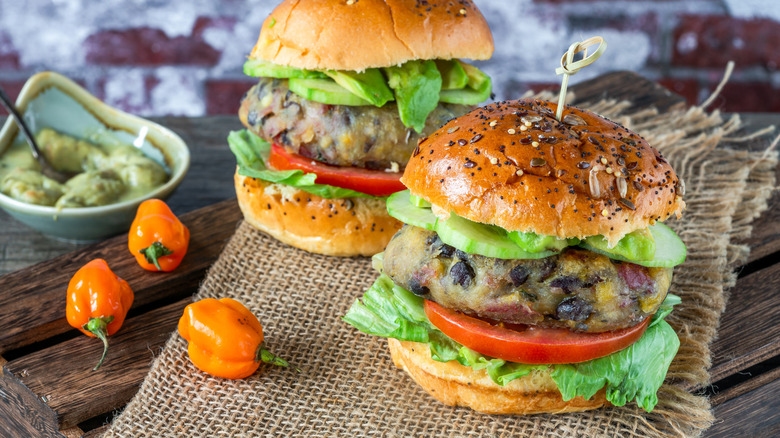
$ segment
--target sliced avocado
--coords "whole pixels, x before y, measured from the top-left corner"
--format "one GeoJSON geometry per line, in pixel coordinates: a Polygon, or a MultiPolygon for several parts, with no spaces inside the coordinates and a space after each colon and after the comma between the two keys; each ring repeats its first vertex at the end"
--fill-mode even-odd
{"type": "Polygon", "coordinates": [[[684,262],[686,258],[687,252],[685,245],[676,233],[667,226],[661,223],[657,223],[648,227],[654,241],[655,249],[654,257],[650,260],[632,260],[617,254],[607,252],[588,244],[587,239],[581,242],[580,246],[595,252],[603,254],[613,259],[637,264],[642,266],[651,267],[664,267],[671,268],[684,262]]]}
{"type": "Polygon", "coordinates": [[[456,90],[442,90],[440,94],[440,101],[446,103],[468,105],[476,105],[484,101],[489,97],[489,92],[486,96],[485,94],[468,88],[456,90]]]}
{"type": "Polygon", "coordinates": [[[525,250],[530,252],[551,251],[560,251],[569,246],[576,245],[579,243],[579,239],[575,238],[569,239],[562,239],[552,236],[541,235],[531,232],[512,231],[507,233],[508,237],[519,246],[525,250]]]}
{"type": "Polygon", "coordinates": [[[468,77],[468,86],[475,90],[483,90],[486,86],[489,92],[492,79],[476,67],[467,63],[461,62],[463,61],[458,61],[466,73],[468,77]]]}
{"type": "Polygon", "coordinates": [[[431,203],[420,197],[410,194],[409,197],[410,202],[413,206],[418,207],[427,208],[431,208],[431,203]]]}
{"type": "Polygon", "coordinates": [[[288,85],[290,90],[304,98],[313,101],[326,104],[355,106],[370,105],[371,103],[357,96],[330,79],[307,79],[289,78],[288,85]]]}
{"type": "Polygon", "coordinates": [[[250,59],[245,62],[243,68],[244,74],[254,77],[292,78],[316,79],[317,78],[328,78],[323,72],[300,69],[294,67],[277,65],[264,60],[254,59],[250,59]]]}
{"type": "Polygon", "coordinates": [[[533,253],[524,250],[507,237],[506,231],[499,227],[474,222],[453,214],[447,219],[438,218],[429,208],[415,207],[412,203],[410,191],[406,190],[392,195],[387,199],[387,208],[389,215],[407,224],[437,232],[443,242],[464,252],[502,259],[529,259],[544,258],[556,253],[552,251],[542,251],[533,253]]]}
{"type": "Polygon", "coordinates": [[[471,65],[458,61],[468,76],[468,83],[466,88],[454,90],[443,90],[440,94],[440,101],[448,103],[475,105],[484,101],[490,97],[492,89],[492,82],[490,77],[482,72],[477,68],[471,65]]]}
{"type": "Polygon", "coordinates": [[[465,70],[457,60],[445,60],[440,59],[434,60],[442,78],[442,90],[459,89],[466,87],[469,78],[465,70]]]}
{"type": "Polygon", "coordinates": [[[473,222],[452,213],[449,218],[445,220],[440,219],[436,224],[435,229],[442,241],[447,244],[467,253],[502,259],[535,259],[547,257],[556,254],[552,251],[530,252],[524,250],[507,237],[506,231],[502,228],[495,226],[473,222]]]}
{"type": "Polygon", "coordinates": [[[387,210],[389,215],[407,224],[434,231],[438,219],[432,212],[430,208],[423,208],[414,206],[411,200],[411,195],[409,190],[398,192],[389,196],[386,203],[387,210]]]}
{"type": "Polygon", "coordinates": [[[394,99],[393,93],[388,86],[384,77],[378,69],[368,69],[361,73],[353,71],[326,71],[325,73],[340,85],[357,96],[365,100],[378,107],[382,106],[389,101],[394,99]]]}
{"type": "Polygon", "coordinates": [[[601,235],[588,237],[583,241],[589,246],[600,250],[603,252],[620,256],[630,260],[641,261],[653,260],[656,250],[655,242],[649,229],[642,229],[633,231],[625,236],[613,247],[609,249],[607,240],[601,235]]]}
{"type": "Polygon", "coordinates": [[[388,78],[388,85],[393,89],[402,123],[406,126],[411,126],[416,132],[421,133],[424,127],[428,114],[435,109],[438,104],[442,83],[442,78],[434,62],[430,60],[422,61],[417,60],[407,62],[400,66],[383,68],[388,78]]]}

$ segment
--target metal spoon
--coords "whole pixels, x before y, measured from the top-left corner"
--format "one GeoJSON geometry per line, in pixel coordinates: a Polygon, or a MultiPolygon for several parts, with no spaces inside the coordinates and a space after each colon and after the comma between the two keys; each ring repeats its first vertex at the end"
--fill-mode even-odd
{"type": "Polygon", "coordinates": [[[31,149],[33,157],[40,163],[41,171],[44,175],[61,183],[65,182],[75,175],[74,173],[64,172],[58,171],[49,163],[41,152],[35,140],[34,136],[24,120],[2,88],[0,86],[0,100],[2,104],[14,119],[24,135],[31,149]]]}

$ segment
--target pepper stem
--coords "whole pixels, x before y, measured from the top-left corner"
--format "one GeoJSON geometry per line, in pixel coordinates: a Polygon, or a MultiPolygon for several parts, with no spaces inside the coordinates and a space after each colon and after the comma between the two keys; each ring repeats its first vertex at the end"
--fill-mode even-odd
{"type": "Polygon", "coordinates": [[[81,327],[93,334],[103,342],[104,346],[103,353],[97,365],[93,369],[93,371],[97,370],[102,365],[107,353],[108,344],[107,337],[107,325],[114,320],[114,316],[109,316],[105,317],[91,317],[87,323],[81,327]]]}
{"type": "Polygon", "coordinates": [[[147,262],[154,264],[158,271],[162,270],[159,263],[158,258],[161,257],[173,254],[173,251],[169,249],[159,242],[154,242],[152,245],[146,248],[139,250],[139,253],[143,254],[147,262]]]}
{"type": "MultiPolygon", "coordinates": [[[[271,352],[265,348],[264,343],[262,343],[257,347],[255,362],[262,362],[284,367],[290,367],[289,362],[282,358],[275,355],[271,352]]],[[[298,373],[302,372],[298,367],[292,366],[298,373]]]]}

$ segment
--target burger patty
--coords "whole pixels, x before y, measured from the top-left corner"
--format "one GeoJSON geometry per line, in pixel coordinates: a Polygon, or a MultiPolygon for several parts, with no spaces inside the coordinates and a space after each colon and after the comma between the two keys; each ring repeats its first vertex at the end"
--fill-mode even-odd
{"type": "Polygon", "coordinates": [[[651,268],[612,260],[607,257],[584,249],[570,248],[547,258],[532,260],[506,260],[465,253],[443,243],[436,233],[416,227],[406,225],[392,239],[385,250],[383,271],[397,284],[417,294],[451,309],[501,322],[573,329],[582,332],[603,332],[635,326],[654,313],[665,297],[671,282],[672,268],[651,268]]]}
{"type": "Polygon", "coordinates": [[[427,136],[451,119],[466,114],[473,107],[465,105],[445,104],[441,103],[429,114],[422,134],[417,134],[413,129],[405,127],[401,121],[396,104],[391,101],[382,107],[331,105],[309,101],[288,90],[287,79],[260,78],[258,84],[251,88],[243,98],[239,113],[242,122],[251,130],[264,139],[281,145],[290,152],[333,165],[342,166],[353,166],[380,170],[394,168],[393,162],[402,169],[409,159],[421,136],[427,136]]]}

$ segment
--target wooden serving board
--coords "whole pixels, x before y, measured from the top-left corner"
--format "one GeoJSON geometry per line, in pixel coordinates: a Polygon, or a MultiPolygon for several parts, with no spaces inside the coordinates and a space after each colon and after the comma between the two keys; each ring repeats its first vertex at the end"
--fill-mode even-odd
{"type": "MultiPolygon", "coordinates": [[[[152,360],[174,330],[181,313],[240,220],[241,214],[234,198],[181,215],[181,219],[190,228],[192,240],[183,264],[173,273],[154,273],[142,270],[128,253],[125,235],[1,276],[0,283],[0,437],[99,435],[112,412],[123,407],[135,393],[149,369],[152,360]],[[109,339],[109,352],[104,366],[93,373],[92,368],[101,354],[102,343],[71,328],[65,320],[65,291],[70,278],[84,263],[95,258],[104,258],[116,273],[134,287],[135,301],[122,330],[109,339]]],[[[712,436],[728,436],[734,424],[746,427],[756,414],[747,411],[735,402],[743,397],[761,401],[766,412],[780,412],[779,398],[765,396],[764,392],[777,387],[778,370],[776,362],[780,348],[780,272],[780,196],[774,196],[769,210],[754,223],[755,232],[748,242],[755,249],[739,280],[723,319],[718,341],[713,346],[713,381],[722,391],[715,393],[716,415],[732,415],[735,421],[726,429],[716,424],[712,436]],[[760,378],[739,380],[738,375],[746,370],[760,370],[760,378]]],[[[636,108],[654,106],[663,111],[685,103],[682,98],[631,72],[616,72],[573,86],[579,101],[606,97],[630,100],[636,108]]],[[[225,118],[165,119],[163,123],[180,131],[193,149],[193,171],[219,161],[222,165],[235,163],[226,146],[223,153],[199,157],[197,142],[205,138],[204,126],[221,130],[220,136],[226,135],[225,118]]],[[[232,179],[212,183],[232,188],[232,179]]]]}

